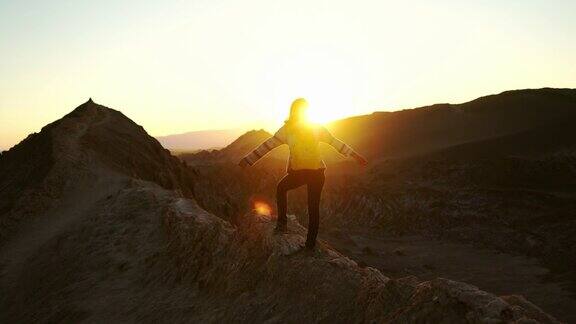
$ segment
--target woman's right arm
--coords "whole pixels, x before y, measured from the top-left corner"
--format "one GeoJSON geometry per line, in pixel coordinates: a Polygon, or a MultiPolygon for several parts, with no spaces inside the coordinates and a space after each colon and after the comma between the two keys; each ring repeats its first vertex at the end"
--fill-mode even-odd
{"type": "Polygon", "coordinates": [[[353,158],[360,164],[364,166],[368,163],[366,159],[356,152],[349,146],[340,140],[335,137],[323,126],[321,129],[321,140],[335,148],[338,152],[345,156],[349,156],[353,158]]]}
{"type": "Polygon", "coordinates": [[[254,164],[272,150],[277,147],[281,145],[286,143],[284,133],[283,127],[282,127],[271,137],[261,144],[256,148],[240,160],[238,164],[242,167],[246,167],[254,165],[254,164]]]}

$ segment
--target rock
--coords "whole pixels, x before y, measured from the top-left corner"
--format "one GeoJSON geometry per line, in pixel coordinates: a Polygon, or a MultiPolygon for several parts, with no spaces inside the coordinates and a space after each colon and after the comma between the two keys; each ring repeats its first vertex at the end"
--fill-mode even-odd
{"type": "Polygon", "coordinates": [[[476,323],[493,323],[512,322],[530,319],[542,323],[558,323],[554,318],[534,318],[535,314],[528,315],[527,311],[518,309],[504,300],[493,295],[482,291],[473,286],[467,284],[439,278],[432,281],[422,283],[418,285],[410,300],[410,305],[392,318],[390,322],[432,322],[455,323],[465,322],[476,323]]]}
{"type": "Polygon", "coordinates": [[[394,254],[398,256],[405,256],[406,254],[404,250],[402,249],[397,249],[393,251],[394,254]]]}
{"type": "Polygon", "coordinates": [[[369,247],[367,246],[362,249],[362,253],[369,255],[373,255],[377,254],[369,247]]]}

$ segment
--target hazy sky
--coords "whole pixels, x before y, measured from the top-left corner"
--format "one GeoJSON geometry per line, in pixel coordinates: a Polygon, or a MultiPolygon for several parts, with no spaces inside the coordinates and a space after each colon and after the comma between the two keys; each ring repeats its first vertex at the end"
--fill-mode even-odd
{"type": "Polygon", "coordinates": [[[479,96],[516,88],[576,87],[576,0],[454,1],[367,1],[267,0],[145,1],[141,0],[57,1],[0,1],[0,148],[6,149],[47,123],[60,117],[91,97],[98,103],[121,110],[155,136],[194,130],[259,127],[274,128],[284,119],[292,99],[301,95],[309,99],[313,114],[324,120],[379,110],[393,110],[443,102],[464,102],[479,96]]]}

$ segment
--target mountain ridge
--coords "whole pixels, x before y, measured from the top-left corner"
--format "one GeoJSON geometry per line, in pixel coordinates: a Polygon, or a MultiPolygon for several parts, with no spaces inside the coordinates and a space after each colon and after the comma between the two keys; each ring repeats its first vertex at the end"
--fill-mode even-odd
{"type": "MultiPolygon", "coordinates": [[[[557,323],[555,319],[521,297],[497,297],[467,284],[443,279],[421,282],[414,278],[390,279],[377,270],[359,265],[323,242],[313,256],[297,253],[305,230],[292,218],[290,222],[290,233],[285,236],[272,236],[273,221],[248,212],[234,225],[202,209],[194,199],[199,187],[196,179],[201,176],[177,160],[142,128],[120,113],[89,101],[0,157],[0,188],[3,194],[19,181],[32,177],[48,156],[54,161],[36,181],[13,194],[17,205],[5,207],[0,214],[1,226],[9,219],[18,219],[19,227],[8,226],[4,244],[0,248],[0,320],[8,322],[46,321],[50,322],[109,321],[168,322],[276,321],[293,322],[360,322],[381,321],[393,323],[442,321],[458,323],[464,320],[474,323],[490,321],[557,323]],[[34,209],[31,215],[18,217],[19,205],[36,204],[46,198],[52,202],[34,209]],[[26,154],[42,148],[47,152],[30,161],[26,154]]],[[[227,199],[227,193],[211,197],[217,202],[227,199]]]]}

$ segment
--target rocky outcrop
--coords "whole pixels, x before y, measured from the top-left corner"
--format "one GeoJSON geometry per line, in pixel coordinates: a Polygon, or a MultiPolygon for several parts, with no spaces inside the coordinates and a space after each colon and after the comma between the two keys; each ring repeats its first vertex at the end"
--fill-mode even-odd
{"type": "Polygon", "coordinates": [[[208,303],[213,307],[223,295],[228,296],[231,303],[225,307],[225,312],[210,314],[201,321],[252,321],[261,322],[274,319],[285,322],[315,322],[319,321],[340,322],[381,322],[404,323],[418,322],[431,323],[444,322],[448,323],[525,322],[532,318],[551,323],[556,321],[529,303],[525,308],[510,304],[504,300],[466,284],[443,279],[439,279],[428,282],[418,282],[415,277],[392,280],[373,268],[361,268],[353,261],[335,251],[326,243],[322,243],[319,250],[309,255],[299,250],[304,241],[305,229],[291,221],[289,234],[276,236],[272,234],[274,223],[255,214],[247,215],[242,225],[234,229],[210,215],[204,215],[198,219],[185,212],[171,211],[165,221],[171,239],[170,248],[175,254],[184,256],[175,264],[173,280],[193,283],[199,281],[210,296],[208,303]],[[207,241],[204,231],[210,232],[207,241]]]}

